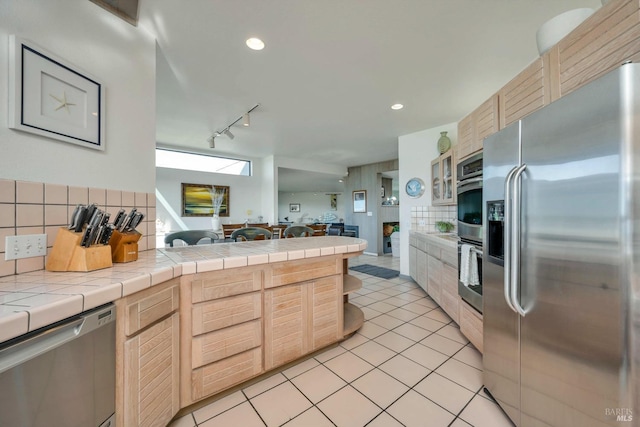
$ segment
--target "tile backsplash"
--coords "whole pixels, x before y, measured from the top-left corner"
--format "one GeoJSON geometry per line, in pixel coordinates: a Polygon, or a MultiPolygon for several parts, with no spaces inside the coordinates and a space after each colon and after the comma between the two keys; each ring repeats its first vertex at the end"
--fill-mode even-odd
{"type": "MultiPolygon", "coordinates": [[[[432,232],[436,232],[435,223],[438,221],[447,221],[457,225],[457,206],[435,206],[411,207],[411,231],[432,232]]],[[[456,231],[455,227],[452,231],[456,231]]]]}
{"type": "Polygon", "coordinates": [[[134,207],[145,215],[144,221],[136,228],[143,235],[138,243],[140,251],[156,249],[155,235],[156,203],[155,193],[143,193],[32,182],[7,180],[0,179],[0,277],[44,269],[46,257],[36,257],[17,260],[5,261],[5,236],[32,234],[47,234],[47,254],[51,250],[60,227],[67,226],[70,220],[70,216],[77,204],[95,203],[102,209],[111,214],[111,219],[122,208],[128,211],[134,207]]]}

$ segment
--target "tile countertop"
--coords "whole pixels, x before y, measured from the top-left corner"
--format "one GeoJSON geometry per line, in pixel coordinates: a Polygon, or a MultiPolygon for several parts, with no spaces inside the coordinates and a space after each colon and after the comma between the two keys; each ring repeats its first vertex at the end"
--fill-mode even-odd
{"type": "Polygon", "coordinates": [[[432,233],[416,231],[410,231],[410,233],[414,233],[416,235],[446,246],[457,249],[457,245],[459,240],[457,234],[450,233],[446,233],[434,232],[432,233]]]}
{"type": "Polygon", "coordinates": [[[123,264],[115,264],[110,268],[88,272],[52,272],[43,270],[0,278],[0,343],[7,340],[142,290],[182,275],[216,270],[360,251],[366,249],[367,243],[364,239],[336,236],[285,239],[165,248],[141,252],[137,261],[123,264]]]}

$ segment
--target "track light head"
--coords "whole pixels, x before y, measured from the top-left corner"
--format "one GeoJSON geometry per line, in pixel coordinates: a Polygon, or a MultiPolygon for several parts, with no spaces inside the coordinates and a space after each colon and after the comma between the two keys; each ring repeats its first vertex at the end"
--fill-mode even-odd
{"type": "Polygon", "coordinates": [[[223,132],[229,139],[233,140],[235,136],[231,132],[228,128],[223,131],[223,132]]]}
{"type": "Polygon", "coordinates": [[[215,148],[215,137],[218,135],[212,135],[212,136],[207,139],[207,140],[209,143],[209,147],[211,148],[215,148]]]}
{"type": "Polygon", "coordinates": [[[246,127],[249,127],[250,125],[250,115],[248,112],[244,114],[242,118],[242,125],[246,127]]]}

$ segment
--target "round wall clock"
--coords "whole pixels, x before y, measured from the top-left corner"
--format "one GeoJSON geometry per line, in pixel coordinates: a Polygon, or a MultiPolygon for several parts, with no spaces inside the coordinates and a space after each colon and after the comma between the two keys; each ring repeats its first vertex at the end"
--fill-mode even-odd
{"type": "Polygon", "coordinates": [[[415,177],[407,182],[405,189],[406,192],[410,197],[415,198],[422,196],[425,190],[425,185],[422,179],[415,177]]]}

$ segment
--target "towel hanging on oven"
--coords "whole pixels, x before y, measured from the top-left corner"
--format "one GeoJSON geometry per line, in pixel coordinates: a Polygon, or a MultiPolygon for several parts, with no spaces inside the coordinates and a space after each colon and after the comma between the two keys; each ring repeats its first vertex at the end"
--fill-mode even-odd
{"type": "Polygon", "coordinates": [[[463,244],[461,247],[460,272],[460,280],[466,288],[471,285],[479,285],[479,277],[477,259],[474,246],[467,244],[463,244]]]}

